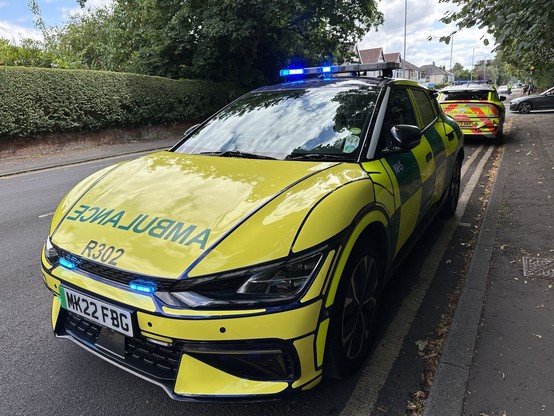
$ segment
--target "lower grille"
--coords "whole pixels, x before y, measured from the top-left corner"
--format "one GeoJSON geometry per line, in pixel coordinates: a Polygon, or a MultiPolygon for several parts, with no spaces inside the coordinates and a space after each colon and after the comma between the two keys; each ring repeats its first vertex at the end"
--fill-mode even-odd
{"type": "Polygon", "coordinates": [[[176,281],[172,279],[161,278],[133,273],[118,269],[113,267],[109,267],[80,256],[71,253],[58,247],[55,247],[59,257],[64,258],[74,263],[77,269],[114,282],[127,286],[132,280],[146,280],[154,282],[158,290],[169,291],[176,281]]]}
{"type": "MultiPolygon", "coordinates": [[[[153,344],[140,337],[125,337],[125,358],[109,355],[112,360],[142,373],[149,377],[165,383],[175,381],[182,350],[178,347],[172,346],[169,347],[153,344]]],[[[62,320],[63,331],[94,349],[103,355],[107,354],[105,350],[97,347],[96,343],[102,327],[79,316],[68,311],[62,310],[66,316],[62,320]]]]}

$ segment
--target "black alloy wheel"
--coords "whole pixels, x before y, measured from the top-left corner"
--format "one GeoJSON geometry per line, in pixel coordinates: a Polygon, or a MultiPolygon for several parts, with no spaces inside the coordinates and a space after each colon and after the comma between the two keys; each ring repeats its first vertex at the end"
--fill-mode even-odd
{"type": "Polygon", "coordinates": [[[372,244],[364,246],[358,242],[346,265],[337,293],[333,308],[325,355],[325,376],[332,378],[343,378],[352,375],[365,361],[370,351],[372,336],[378,310],[379,298],[382,282],[382,275],[378,252],[372,244]]]}
{"type": "Polygon", "coordinates": [[[524,101],[525,102],[521,102],[518,106],[518,109],[519,113],[523,114],[527,114],[528,113],[532,110],[532,106],[530,102],[524,101]]]}

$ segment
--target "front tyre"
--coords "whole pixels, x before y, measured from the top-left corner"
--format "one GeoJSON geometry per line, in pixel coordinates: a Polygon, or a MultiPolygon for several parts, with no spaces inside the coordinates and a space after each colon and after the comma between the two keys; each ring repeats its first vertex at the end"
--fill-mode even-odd
{"type": "Polygon", "coordinates": [[[518,105],[518,112],[522,114],[526,114],[530,112],[532,109],[532,107],[531,103],[527,102],[524,101],[518,105]]]}
{"type": "Polygon", "coordinates": [[[455,162],[449,186],[447,192],[446,199],[444,202],[440,212],[440,217],[444,218],[448,218],[454,215],[456,211],[458,204],[461,185],[461,159],[457,158],[455,162]]]}
{"type": "Polygon", "coordinates": [[[324,374],[331,378],[344,378],[350,376],[359,369],[369,355],[373,331],[375,324],[382,281],[382,273],[379,253],[373,244],[366,245],[358,242],[348,260],[339,285],[333,306],[329,331],[325,353],[325,365],[324,374]]]}

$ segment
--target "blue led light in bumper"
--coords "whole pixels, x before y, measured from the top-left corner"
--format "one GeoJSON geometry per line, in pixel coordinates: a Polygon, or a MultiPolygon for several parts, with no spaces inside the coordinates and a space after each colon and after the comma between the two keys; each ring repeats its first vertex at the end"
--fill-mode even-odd
{"type": "Polygon", "coordinates": [[[145,280],[134,280],[129,283],[129,287],[134,290],[137,291],[145,293],[154,293],[156,290],[156,284],[153,282],[145,280]]]}
{"type": "Polygon", "coordinates": [[[71,261],[65,258],[60,258],[59,260],[59,264],[65,268],[72,270],[76,268],[76,265],[71,261]]]}

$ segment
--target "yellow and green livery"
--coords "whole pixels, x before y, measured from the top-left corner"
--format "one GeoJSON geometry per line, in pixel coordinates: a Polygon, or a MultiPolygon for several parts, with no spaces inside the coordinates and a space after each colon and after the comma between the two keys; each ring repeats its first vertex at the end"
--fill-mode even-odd
{"type": "Polygon", "coordinates": [[[85,179],[66,195],[56,210],[42,255],[42,277],[53,295],[52,324],[56,336],[69,339],[107,361],[163,387],[171,397],[182,400],[253,399],[269,398],[315,387],[324,376],[345,377],[357,370],[367,357],[381,291],[405,253],[435,214],[454,215],[458,199],[464,138],[456,122],[443,114],[431,91],[411,81],[382,78],[327,76],[292,81],[251,91],[187,133],[175,147],[106,168],[85,179]]]}
{"type": "Polygon", "coordinates": [[[503,133],[503,127],[505,120],[505,107],[503,103],[507,97],[499,96],[495,87],[487,84],[471,84],[446,87],[440,90],[438,94],[438,100],[444,112],[456,120],[460,126],[465,136],[479,136],[491,139],[496,144],[500,144],[504,142],[503,133]]]}

